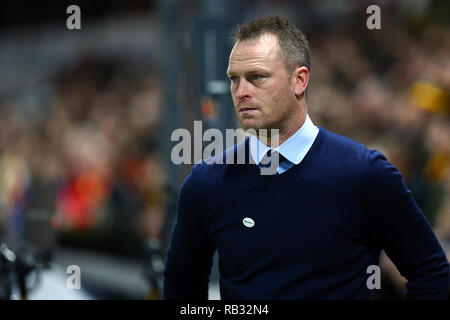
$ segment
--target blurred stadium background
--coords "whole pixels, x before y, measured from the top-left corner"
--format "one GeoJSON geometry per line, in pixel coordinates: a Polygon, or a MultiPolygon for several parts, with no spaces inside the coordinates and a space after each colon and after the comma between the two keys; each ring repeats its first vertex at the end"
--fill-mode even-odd
{"type": "MultiPolygon", "coordinates": [[[[193,129],[193,120],[203,120],[204,127],[237,128],[225,71],[237,24],[259,16],[276,15],[287,17],[307,34],[312,52],[312,73],[308,98],[309,115],[316,124],[379,150],[401,171],[415,198],[448,252],[450,240],[450,2],[442,0],[312,1],[141,0],[137,1],[42,1],[36,2],[2,1],[0,11],[0,239],[3,244],[0,256],[0,298],[60,299],[157,299],[161,297],[162,270],[164,258],[175,216],[175,204],[178,187],[190,170],[190,165],[175,166],[170,160],[170,133],[177,128],[193,129]],[[66,289],[66,267],[77,264],[81,269],[81,290],[66,289]],[[381,9],[381,30],[368,30],[366,7],[376,3],[381,9]],[[81,30],[68,30],[66,9],[73,3],[81,8],[81,30]]],[[[378,299],[399,299],[405,282],[387,258],[382,256],[383,288],[374,295],[378,299]]],[[[210,298],[218,299],[218,275],[215,266],[212,275],[210,298]]]]}

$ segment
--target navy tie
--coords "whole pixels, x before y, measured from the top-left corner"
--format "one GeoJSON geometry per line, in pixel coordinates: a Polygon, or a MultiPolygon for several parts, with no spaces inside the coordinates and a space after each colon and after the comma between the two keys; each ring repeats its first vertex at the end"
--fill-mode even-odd
{"type": "MultiPolygon", "coordinates": [[[[262,168],[269,168],[271,167],[271,163],[277,156],[278,158],[278,168],[280,165],[285,159],[278,151],[270,149],[262,159],[259,165],[262,168]]],[[[274,174],[278,174],[277,168],[272,168],[276,171],[272,173],[274,174]]]]}

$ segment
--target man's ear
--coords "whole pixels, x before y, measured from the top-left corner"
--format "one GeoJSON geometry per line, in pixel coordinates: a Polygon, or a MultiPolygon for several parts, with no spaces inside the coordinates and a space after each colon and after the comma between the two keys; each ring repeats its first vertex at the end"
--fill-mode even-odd
{"type": "Polygon", "coordinates": [[[295,94],[298,98],[299,97],[305,92],[309,81],[309,70],[304,66],[298,66],[294,71],[294,82],[295,88],[294,86],[295,94]]]}

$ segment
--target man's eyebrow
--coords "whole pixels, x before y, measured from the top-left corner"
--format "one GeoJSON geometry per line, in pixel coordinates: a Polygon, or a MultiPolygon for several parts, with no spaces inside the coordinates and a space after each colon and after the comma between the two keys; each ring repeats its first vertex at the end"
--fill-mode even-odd
{"type": "MultiPolygon", "coordinates": [[[[244,75],[248,75],[259,74],[259,73],[263,74],[267,74],[271,73],[267,70],[262,68],[257,68],[249,70],[248,70],[244,72],[244,75]]],[[[231,71],[227,71],[227,76],[233,76],[237,74],[234,70],[229,70],[231,71]]]]}

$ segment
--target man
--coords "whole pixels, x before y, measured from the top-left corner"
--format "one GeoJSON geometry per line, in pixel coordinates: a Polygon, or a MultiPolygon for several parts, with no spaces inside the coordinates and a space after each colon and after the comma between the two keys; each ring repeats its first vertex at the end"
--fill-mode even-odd
{"type": "Polygon", "coordinates": [[[168,251],[165,273],[164,294],[166,299],[207,299],[209,274],[215,249],[219,255],[220,289],[222,299],[369,299],[371,292],[367,285],[369,266],[378,264],[380,252],[383,248],[408,281],[405,297],[411,299],[439,299],[448,297],[449,267],[448,262],[430,226],[411,196],[396,168],[391,165],[381,153],[315,126],[307,114],[305,95],[309,78],[310,62],[308,44],[304,35],[285,19],[270,17],[248,22],[239,29],[229,60],[228,74],[231,83],[230,88],[237,115],[243,128],[256,130],[256,134],[227,152],[243,152],[248,158],[245,164],[220,164],[203,161],[195,166],[183,184],[179,194],[177,219],[168,251]],[[277,170],[274,175],[263,175],[258,167],[265,157],[272,158],[272,153],[280,155],[277,170]],[[260,129],[279,129],[279,135],[259,136],[260,129]]]}

